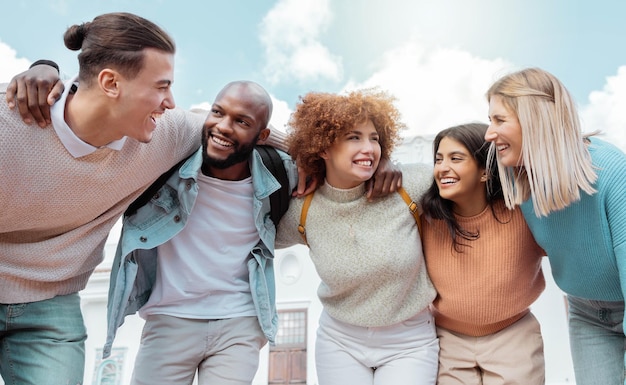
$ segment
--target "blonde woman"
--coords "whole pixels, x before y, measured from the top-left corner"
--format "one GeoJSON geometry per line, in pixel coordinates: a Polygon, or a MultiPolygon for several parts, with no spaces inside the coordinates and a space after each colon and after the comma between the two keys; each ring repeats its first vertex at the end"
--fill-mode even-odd
{"type": "Polygon", "coordinates": [[[510,209],[519,205],[536,240],[548,255],[556,283],[568,296],[570,342],[577,385],[623,384],[625,371],[624,298],[626,289],[626,155],[614,146],[591,135],[583,135],[574,101],[568,91],[556,77],[541,69],[529,68],[504,76],[493,84],[488,91],[490,126],[484,138],[492,143],[491,149],[497,158],[505,200],[510,209]]]}

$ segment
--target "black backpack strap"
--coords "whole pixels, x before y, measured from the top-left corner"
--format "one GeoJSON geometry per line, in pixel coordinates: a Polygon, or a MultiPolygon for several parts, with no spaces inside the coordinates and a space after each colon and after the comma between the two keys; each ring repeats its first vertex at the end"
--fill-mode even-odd
{"type": "Polygon", "coordinates": [[[185,158],[178,163],[170,169],[157,178],[158,179],[146,189],[136,200],[132,202],[124,213],[125,217],[134,215],[138,209],[148,203],[152,198],[167,181],[182,165],[189,158],[185,158]]]}
{"type": "Polygon", "coordinates": [[[255,148],[261,155],[263,163],[279,182],[281,186],[281,188],[270,195],[270,201],[271,209],[270,216],[276,227],[280,221],[280,220],[289,207],[290,195],[289,182],[282,158],[275,148],[267,145],[257,145],[255,148]]]}

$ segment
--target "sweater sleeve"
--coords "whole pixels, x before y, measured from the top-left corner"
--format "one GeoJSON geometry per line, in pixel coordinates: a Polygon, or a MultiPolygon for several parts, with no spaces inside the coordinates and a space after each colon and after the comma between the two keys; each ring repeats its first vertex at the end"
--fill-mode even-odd
{"type": "MultiPolygon", "coordinates": [[[[422,163],[415,163],[413,164],[402,165],[401,168],[403,175],[403,184],[405,189],[413,201],[419,204],[423,195],[427,190],[432,182],[433,178],[433,171],[430,165],[422,163]]],[[[422,213],[422,209],[419,205],[419,212],[422,213]]]]}
{"type": "Polygon", "coordinates": [[[286,248],[298,244],[306,244],[298,230],[298,227],[300,223],[301,212],[303,204],[305,198],[292,198],[288,210],[282,218],[277,228],[277,233],[275,243],[275,248],[277,249],[286,248]]]}
{"type": "MultiPolygon", "coordinates": [[[[606,155],[606,159],[602,162],[607,166],[598,173],[604,180],[598,182],[603,184],[606,183],[605,200],[606,213],[608,221],[609,231],[618,269],[623,298],[626,298],[626,179],[623,178],[626,174],[626,154],[613,147],[613,151],[608,151],[601,155],[606,155]]],[[[626,316],[624,319],[624,330],[626,330],[626,316]]]]}
{"type": "Polygon", "coordinates": [[[289,151],[286,145],[287,136],[284,132],[274,128],[272,128],[268,137],[264,143],[268,145],[276,148],[285,152],[289,151]]]}
{"type": "Polygon", "coordinates": [[[206,118],[206,113],[197,111],[187,111],[177,108],[176,109],[167,111],[167,113],[171,113],[173,117],[173,121],[176,126],[178,134],[178,141],[176,147],[177,152],[175,164],[191,155],[200,147],[201,143],[203,125],[206,118]]]}

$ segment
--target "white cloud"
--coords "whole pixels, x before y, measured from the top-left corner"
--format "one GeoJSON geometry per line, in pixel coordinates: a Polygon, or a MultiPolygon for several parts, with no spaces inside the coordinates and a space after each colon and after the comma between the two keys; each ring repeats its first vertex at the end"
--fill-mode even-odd
{"type": "Polygon", "coordinates": [[[626,66],[620,66],[617,71],[617,75],[608,77],[602,91],[594,91],[589,94],[589,103],[581,108],[581,118],[584,132],[590,132],[596,130],[601,130],[605,135],[605,139],[609,140],[626,152],[626,66]]]}
{"type": "Polygon", "coordinates": [[[320,79],[340,80],[342,76],[342,65],[341,58],[329,52],[327,48],[319,41],[320,34],[328,27],[332,19],[328,0],[280,0],[268,13],[264,18],[260,27],[260,39],[265,49],[265,60],[264,73],[270,83],[275,84],[281,82],[293,80],[300,81],[314,81],[320,79]]]}
{"type": "Polygon", "coordinates": [[[200,103],[191,105],[190,110],[201,112],[199,111],[206,111],[206,112],[210,111],[212,104],[213,103],[207,102],[206,101],[200,103]]]}
{"type": "Polygon", "coordinates": [[[17,58],[15,50],[1,41],[0,42],[0,83],[4,83],[8,82],[17,74],[27,69],[31,63],[30,60],[23,58],[17,58]]]}
{"type": "Polygon", "coordinates": [[[273,110],[272,117],[270,123],[273,127],[283,132],[287,132],[287,123],[292,112],[287,102],[277,99],[272,95],[271,96],[273,104],[273,110]]]}
{"type": "Polygon", "coordinates": [[[431,135],[452,125],[474,121],[486,122],[488,106],[484,95],[489,86],[506,69],[512,65],[503,60],[487,60],[475,57],[468,53],[457,49],[429,48],[417,39],[413,39],[402,46],[386,53],[377,71],[367,80],[358,84],[351,82],[345,88],[346,90],[376,86],[389,92],[397,98],[397,104],[409,129],[404,135],[431,135]]]}

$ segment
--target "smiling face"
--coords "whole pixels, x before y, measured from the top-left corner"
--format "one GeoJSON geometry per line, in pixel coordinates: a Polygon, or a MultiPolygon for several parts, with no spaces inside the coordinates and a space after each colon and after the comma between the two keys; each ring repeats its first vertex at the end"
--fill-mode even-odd
{"type": "Polygon", "coordinates": [[[467,216],[479,214],[486,206],[486,190],[485,186],[486,178],[484,166],[479,166],[476,160],[464,145],[458,141],[449,137],[442,138],[436,151],[433,173],[435,181],[439,190],[439,195],[443,198],[454,202],[454,211],[459,214],[467,216]]]}
{"type": "Polygon", "coordinates": [[[173,80],[174,58],[173,54],[149,48],[145,50],[144,66],[134,78],[130,79],[121,76],[116,79],[119,89],[119,101],[116,105],[121,109],[116,113],[120,118],[119,127],[124,129],[116,133],[112,132],[115,140],[125,136],[133,138],[143,143],[149,142],[156,127],[156,119],[168,109],[174,108],[175,104],[171,89],[173,80]]]}
{"type": "Polygon", "coordinates": [[[381,147],[379,141],[379,136],[373,123],[370,119],[359,124],[339,138],[331,146],[320,155],[324,159],[326,170],[326,181],[332,186],[337,188],[346,189],[355,187],[371,178],[378,166],[381,154],[381,147]]]}
{"type": "Polygon", "coordinates": [[[203,132],[203,147],[204,151],[202,171],[206,174],[223,179],[235,180],[245,177],[249,174],[248,159],[257,141],[266,139],[269,134],[267,127],[270,111],[266,93],[256,84],[238,82],[227,85],[218,95],[205,122],[203,132]]]}
{"type": "Polygon", "coordinates": [[[508,167],[523,166],[522,153],[522,132],[520,124],[516,114],[508,109],[499,95],[494,95],[490,98],[489,105],[489,116],[490,124],[484,139],[490,142],[494,142],[497,150],[497,155],[501,165],[508,167]]]}

